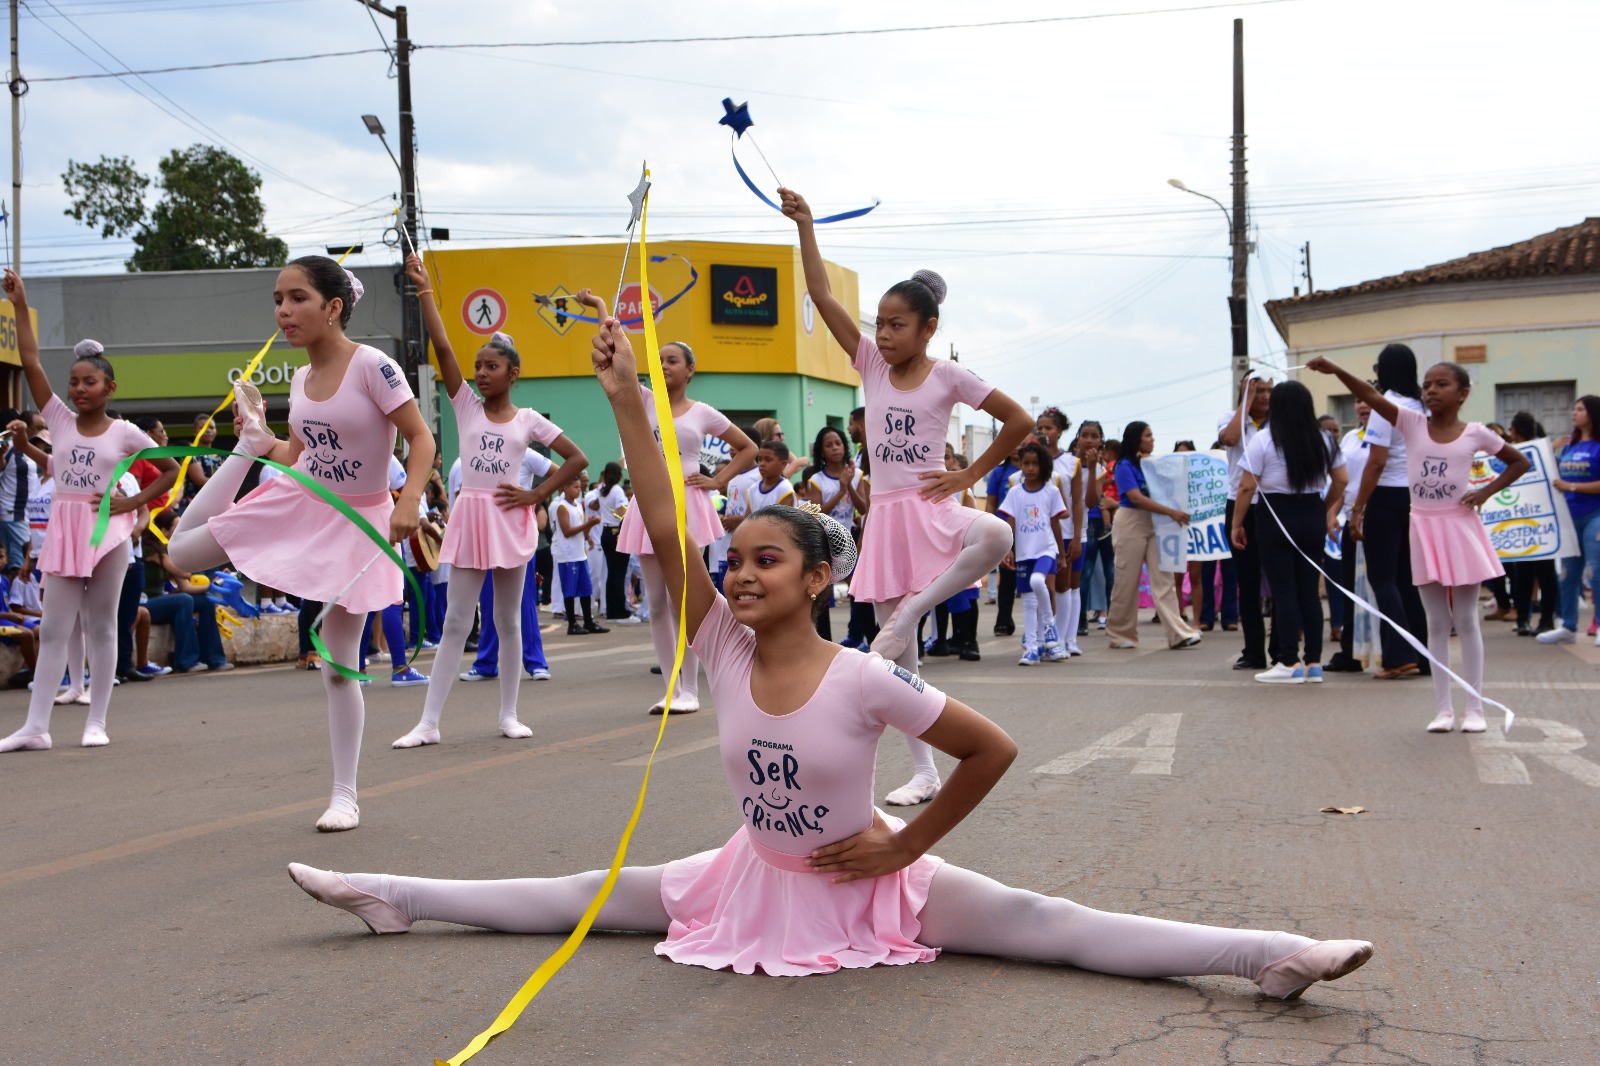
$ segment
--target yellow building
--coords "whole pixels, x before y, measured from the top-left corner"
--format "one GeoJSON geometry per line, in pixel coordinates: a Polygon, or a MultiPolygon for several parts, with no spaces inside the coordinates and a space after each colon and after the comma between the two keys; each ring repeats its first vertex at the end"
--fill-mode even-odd
{"type": "MultiPolygon", "coordinates": [[[[1530,410],[1552,435],[1568,432],[1575,396],[1600,391],[1600,217],[1514,244],[1396,275],[1265,304],[1287,347],[1291,367],[1321,354],[1357,374],[1369,376],[1378,351],[1389,342],[1403,342],[1417,352],[1419,371],[1440,360],[1460,363],[1472,377],[1474,387],[1462,415],[1471,420],[1508,422],[1517,411],[1530,410]]],[[[1334,377],[1307,373],[1297,377],[1312,390],[1320,410],[1333,412],[1347,428],[1355,423],[1354,402],[1334,377]]]]}
{"type": "MultiPolygon", "coordinates": [[[[665,240],[649,244],[649,288],[660,342],[683,341],[693,349],[697,365],[689,396],[719,409],[738,425],[769,416],[779,419],[792,450],[808,454],[812,438],[824,425],[843,427],[857,400],[859,381],[846,352],[833,340],[809,299],[797,248],[792,246],[665,240]]],[[[619,244],[437,251],[427,257],[450,343],[469,382],[476,352],[495,330],[512,336],[522,358],[522,375],[512,394],[515,404],[536,409],[557,423],[590,456],[592,473],[621,451],[610,409],[593,378],[589,353],[595,327],[573,316],[591,313],[570,298],[579,288],[590,287],[612,301],[625,247],[619,244]]],[[[627,271],[628,282],[614,311],[632,331],[643,369],[639,248],[634,246],[627,271]]],[[[856,272],[829,263],[829,284],[856,317],[860,315],[856,272]]],[[[455,454],[454,418],[447,402],[440,402],[441,436],[447,460],[455,454]]]]}

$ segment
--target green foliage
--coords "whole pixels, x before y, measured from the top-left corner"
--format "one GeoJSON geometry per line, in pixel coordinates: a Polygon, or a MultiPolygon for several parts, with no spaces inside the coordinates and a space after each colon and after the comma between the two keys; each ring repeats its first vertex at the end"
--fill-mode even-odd
{"type": "Polygon", "coordinates": [[[87,164],[70,161],[63,179],[66,191],[73,201],[66,214],[85,225],[101,227],[101,237],[125,236],[134,231],[143,220],[145,212],[143,197],[150,180],[137,172],[130,157],[102,157],[98,163],[87,164]]]}
{"type": "Polygon", "coordinates": [[[184,151],[172,150],[159,164],[161,197],[146,217],[142,196],[150,181],[135,171],[131,160],[102,158],[99,164],[70,163],[64,181],[75,202],[66,213],[83,223],[102,226],[102,236],[132,234],[136,250],[127,264],[129,271],[197,270],[283,265],[289,256],[286,243],[265,231],[260,177],[227,151],[197,143],[184,151]]]}

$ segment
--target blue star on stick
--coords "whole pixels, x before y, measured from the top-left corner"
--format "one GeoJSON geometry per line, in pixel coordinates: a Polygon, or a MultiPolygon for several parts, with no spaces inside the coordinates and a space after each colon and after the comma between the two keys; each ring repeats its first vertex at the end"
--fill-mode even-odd
{"type": "Polygon", "coordinates": [[[725,110],[725,115],[719,119],[719,123],[730,127],[737,137],[742,135],[754,122],[749,113],[747,102],[735,106],[731,98],[724,98],[722,104],[725,110]]]}
{"type": "MultiPolygon", "coordinates": [[[[748,102],[735,105],[731,98],[724,98],[722,102],[725,112],[724,116],[718,120],[719,124],[728,126],[733,132],[736,140],[740,139],[754,123],[750,115],[748,102]]],[[[751,143],[756,149],[777,184],[781,187],[783,184],[752,134],[751,143]]]]}

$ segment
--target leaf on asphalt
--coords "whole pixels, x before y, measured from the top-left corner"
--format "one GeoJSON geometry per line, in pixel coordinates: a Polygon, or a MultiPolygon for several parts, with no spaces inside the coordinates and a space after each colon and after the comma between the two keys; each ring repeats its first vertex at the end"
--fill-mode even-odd
{"type": "Polygon", "coordinates": [[[1366,812],[1367,808],[1360,806],[1327,806],[1320,809],[1320,813],[1334,813],[1355,815],[1366,812]]]}

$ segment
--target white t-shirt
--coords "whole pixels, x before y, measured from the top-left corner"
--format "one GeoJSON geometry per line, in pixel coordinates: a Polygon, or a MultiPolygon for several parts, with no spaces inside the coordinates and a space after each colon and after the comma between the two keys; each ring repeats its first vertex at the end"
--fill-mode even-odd
{"type": "MultiPolygon", "coordinates": [[[[808,483],[815,486],[820,494],[819,505],[825,505],[838,493],[839,500],[828,514],[847,528],[853,524],[855,517],[855,506],[849,491],[841,492],[843,481],[828,474],[825,469],[813,473],[808,483]]],[[[860,486],[861,472],[856,468],[851,479],[851,485],[860,486]]]]}
{"type": "Polygon", "coordinates": [[[1369,456],[1369,446],[1364,429],[1358,427],[1345,435],[1340,444],[1340,450],[1345,462],[1348,480],[1343,499],[1342,514],[1347,520],[1351,512],[1369,456]]]}
{"type": "Polygon", "coordinates": [[[764,507],[782,504],[794,505],[795,495],[793,487],[788,481],[780,477],[771,488],[764,488],[758,473],[756,480],[746,488],[746,507],[745,514],[753,514],[764,507]]]}
{"type": "Polygon", "coordinates": [[[613,485],[609,491],[605,491],[602,484],[597,483],[584,498],[590,506],[590,513],[600,516],[604,528],[619,528],[623,517],[615,512],[627,505],[627,497],[620,484],[613,485]]]}
{"type": "Polygon", "coordinates": [[[23,580],[20,576],[11,582],[8,595],[8,606],[28,610],[37,614],[42,613],[42,605],[38,582],[34,580],[23,580]]]}
{"type": "MultiPolygon", "coordinates": [[[[1246,415],[1242,421],[1242,431],[1239,440],[1234,445],[1226,447],[1225,452],[1228,469],[1228,485],[1227,500],[1232,501],[1236,500],[1240,479],[1240,462],[1247,446],[1264,427],[1264,422],[1260,428],[1246,415]]],[[[1220,438],[1223,431],[1238,413],[1237,408],[1218,419],[1216,435],[1220,438]]]]}
{"type": "Polygon", "coordinates": [[[564,498],[555,501],[550,510],[550,532],[552,559],[555,563],[568,563],[585,561],[587,557],[585,534],[581,530],[586,520],[585,511],[581,501],[571,501],[564,498]],[[567,524],[580,531],[572,535],[566,534],[562,528],[561,517],[564,513],[567,524]]]}
{"type": "Polygon", "coordinates": [[[1061,550],[1051,526],[1050,517],[1066,515],[1065,503],[1058,486],[1050,479],[1039,490],[1030,490],[1020,483],[1009,488],[999,507],[1000,515],[1012,519],[1015,529],[1015,559],[1019,561],[1033,560],[1043,557],[1055,557],[1061,550]]]}
{"type": "MultiPolygon", "coordinates": [[[[748,502],[747,490],[750,486],[759,483],[760,475],[758,470],[752,467],[735,476],[731,481],[726,492],[726,500],[723,512],[724,517],[735,517],[745,515],[748,502]]],[[[711,544],[710,568],[714,573],[726,561],[728,547],[731,541],[731,533],[725,532],[711,544]]]]}
{"type": "MultiPolygon", "coordinates": [[[[1395,428],[1374,409],[1369,417],[1365,440],[1369,447],[1380,446],[1389,448],[1387,461],[1377,481],[1379,487],[1408,487],[1405,440],[1395,428]]],[[[1399,394],[1391,390],[1384,395],[1398,406],[1406,407],[1426,416],[1426,412],[1420,401],[1399,394]]]]}
{"type": "MultiPolygon", "coordinates": [[[[1320,477],[1312,484],[1298,490],[1291,486],[1287,464],[1282,454],[1274,443],[1270,428],[1264,427],[1252,437],[1239,464],[1241,471],[1247,470],[1257,478],[1257,492],[1279,494],[1320,493],[1326,488],[1329,478],[1325,475],[1320,477]]],[[[1345,465],[1344,454],[1330,446],[1332,465],[1335,469],[1345,465]]],[[[1319,428],[1319,436],[1325,439],[1319,428]]]]}
{"type": "Polygon", "coordinates": [[[53,478],[46,478],[41,484],[37,492],[30,492],[27,508],[28,519],[30,526],[31,555],[37,561],[49,524],[49,516],[55,483],[53,478]]]}

